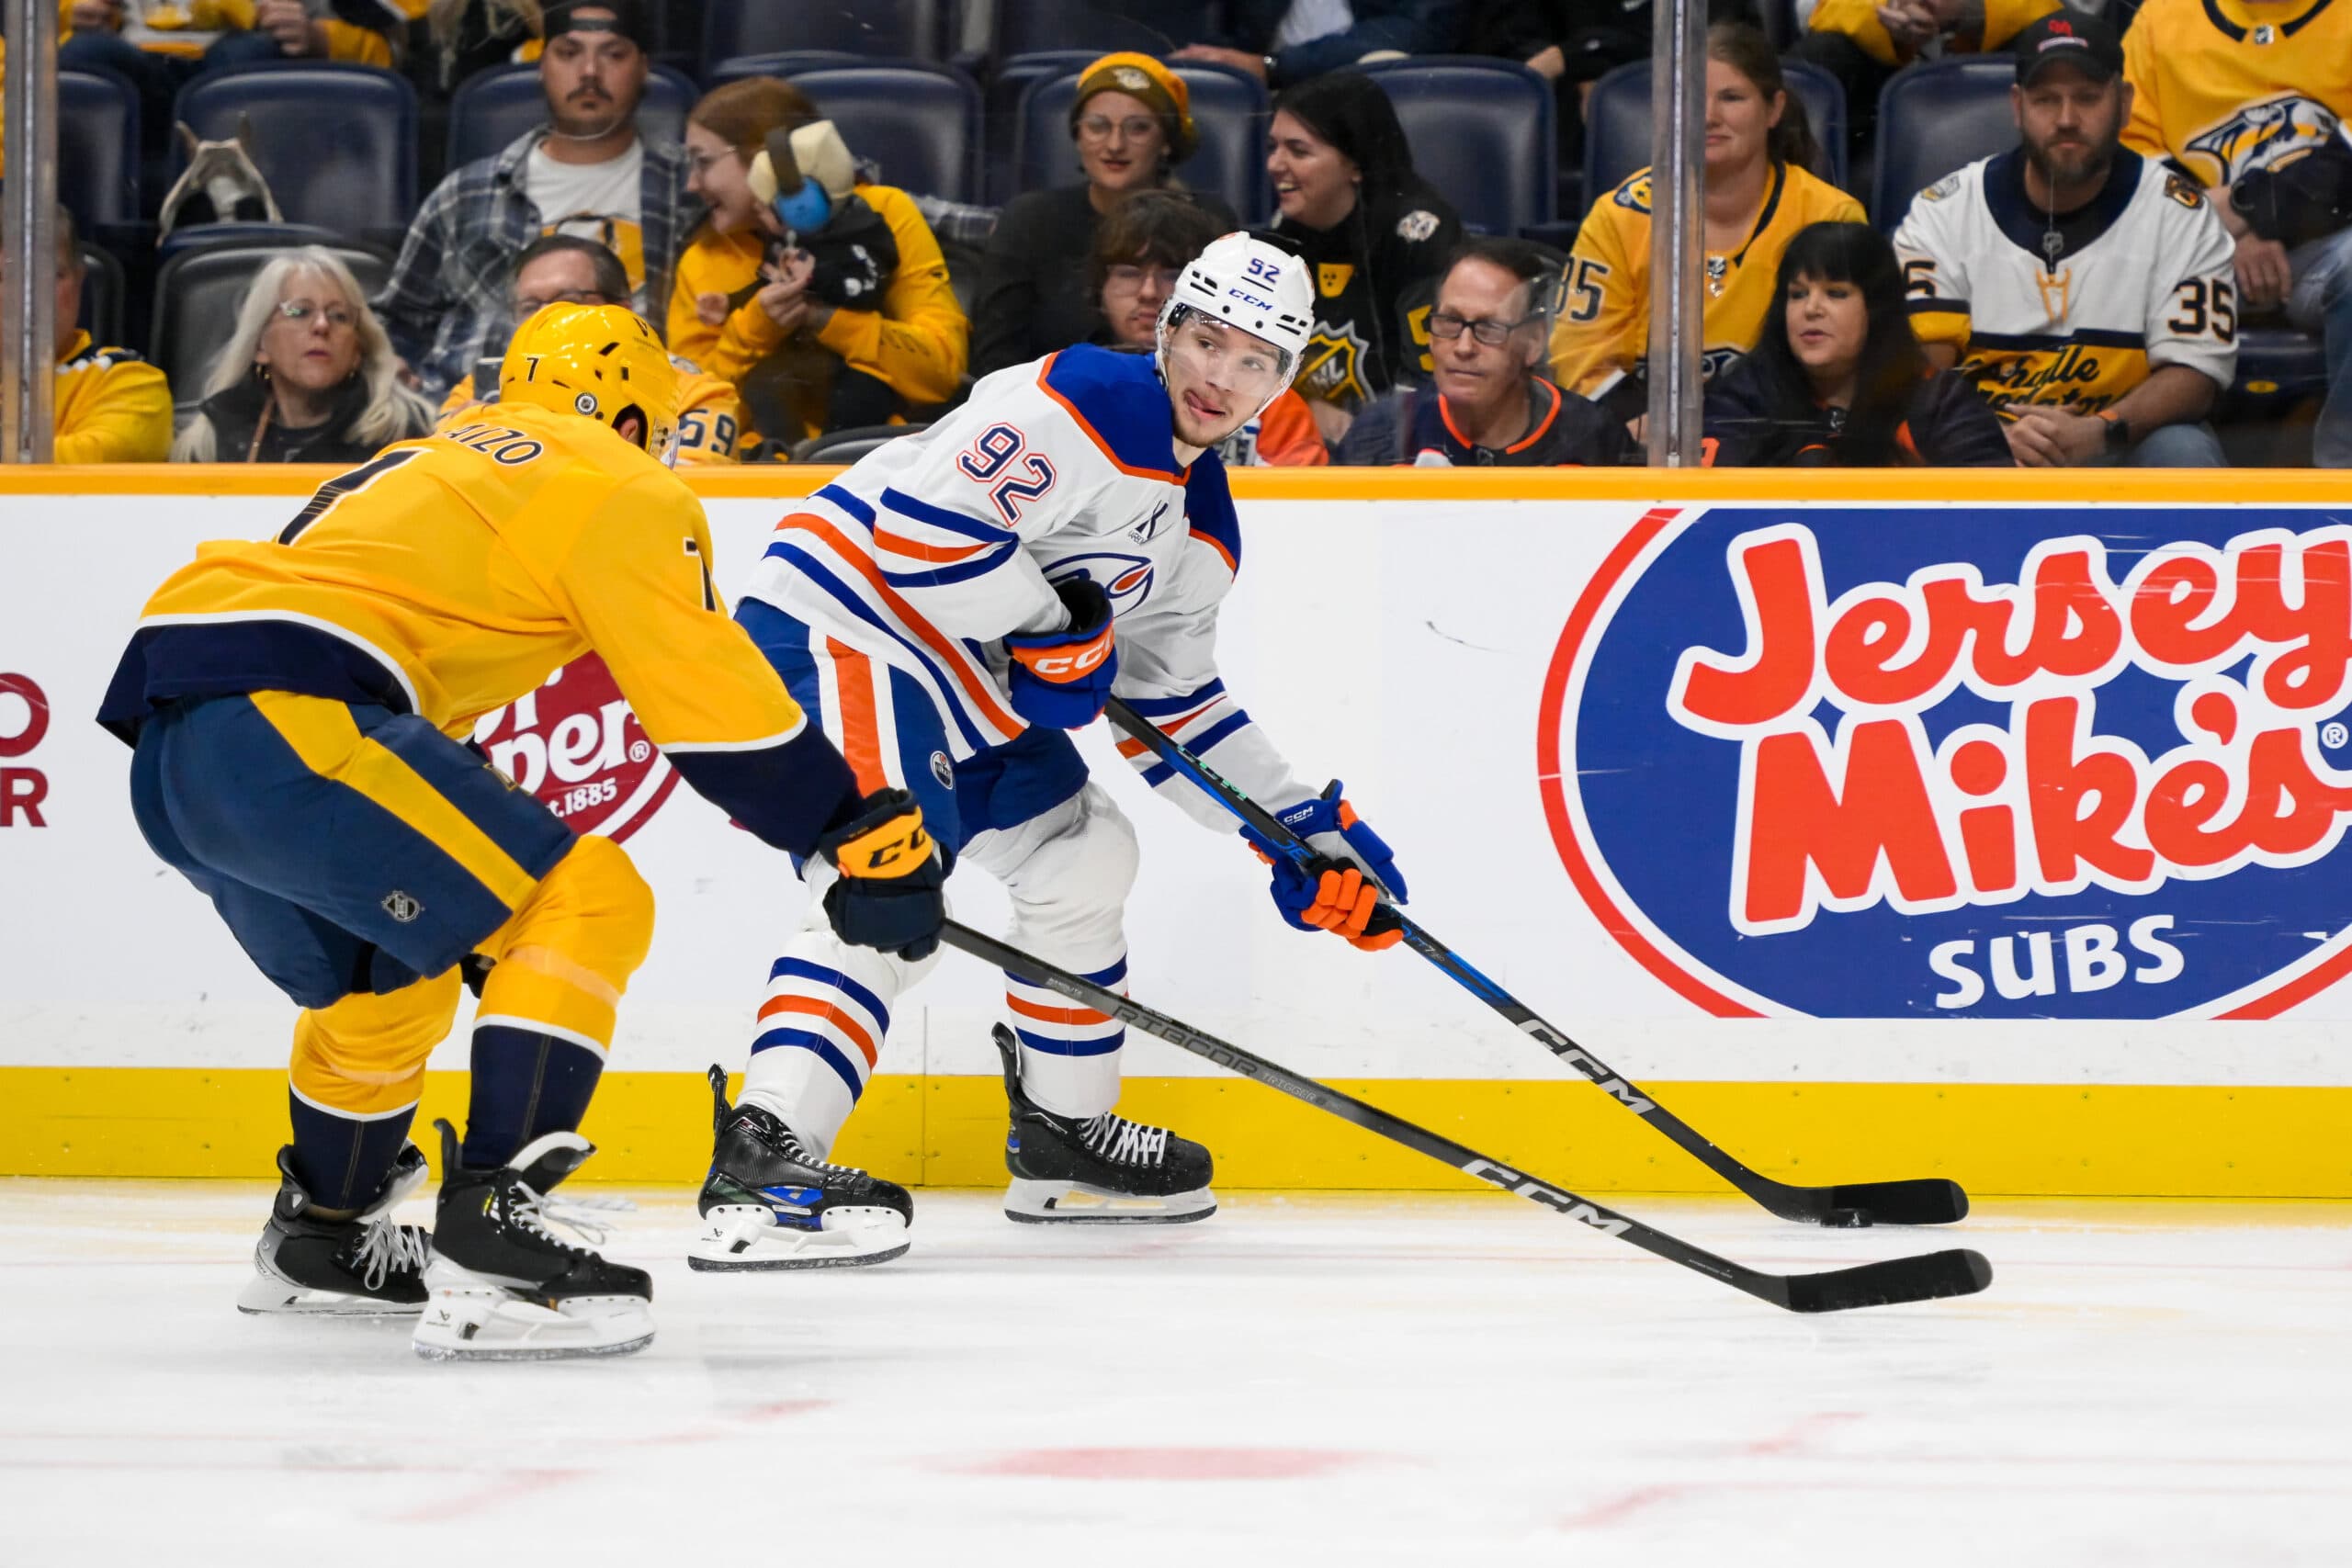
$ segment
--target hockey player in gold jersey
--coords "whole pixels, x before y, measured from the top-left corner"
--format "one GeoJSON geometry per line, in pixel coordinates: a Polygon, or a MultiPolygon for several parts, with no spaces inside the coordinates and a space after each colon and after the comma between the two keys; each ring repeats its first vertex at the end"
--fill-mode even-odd
{"type": "Polygon", "coordinates": [[[676,376],[649,326],[620,308],[550,305],[517,332],[502,367],[500,405],[481,422],[395,446],[324,485],[272,540],[209,544],[150,599],[107,694],[100,721],[134,745],[131,804],[152,848],[210,898],[249,956],[298,1004],[283,1181],[243,1305],[250,1311],[418,1313],[417,1349],[434,1357],[537,1357],[633,1350],[651,1337],[649,1277],[560,1242],[544,1226],[539,1200],[593,1151],[577,1132],[613,1037],[616,1006],[652,935],[652,898],[617,844],[578,836],[461,742],[478,715],[526,695],[566,661],[594,649],[683,777],[771,846],[840,865],[825,906],[844,940],[923,954],[936,943],[943,874],[911,798],[886,790],[862,798],[848,767],[719,604],[700,505],[662,461],[675,436],[676,376]],[[407,1136],[427,1055],[451,1027],[462,970],[481,978],[466,1137],[441,1122],[443,1183],[435,1235],[392,1224],[389,1211],[424,1174],[407,1136]]]}

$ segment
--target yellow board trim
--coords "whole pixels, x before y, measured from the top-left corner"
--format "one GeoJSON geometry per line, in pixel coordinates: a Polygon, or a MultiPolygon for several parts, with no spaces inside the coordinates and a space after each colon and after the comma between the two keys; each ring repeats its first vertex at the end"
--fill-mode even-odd
{"type": "MultiPolygon", "coordinates": [[[[2152,470],[2117,469],[1676,469],[1492,468],[1430,469],[1326,467],[1307,468],[1244,468],[1232,470],[1232,492],[1241,501],[1584,501],[1662,505],[1801,502],[1842,502],[2067,504],[2092,502],[2134,504],[2223,506],[2352,503],[2352,479],[2322,469],[2152,470]]],[[[307,496],[345,468],[332,465],[114,465],[99,466],[0,467],[0,495],[307,496]]],[[[846,470],[834,466],[725,465],[679,470],[679,477],[700,497],[787,501],[803,499],[846,470]]]]}
{"type": "MultiPolygon", "coordinates": [[[[2352,1088],[2331,1088],[1688,1082],[1649,1085],[1682,1116],[1769,1176],[1804,1183],[1943,1175],[1983,1195],[2352,1198],[2352,1088]]],[[[286,1131],[285,1076],[266,1069],[0,1067],[0,1175],[266,1179],[286,1131]]],[[[1334,1086],[1563,1185],[1591,1191],[1724,1192],[1722,1184],[1630,1113],[1580,1081],[1342,1080],[1334,1086]]],[[[1477,1182],[1283,1096],[1227,1078],[1130,1078],[1120,1109],[1136,1119],[1174,1126],[1213,1147],[1220,1189],[1472,1190],[1477,1182]]],[[[878,1076],[833,1155],[910,1185],[991,1187],[1003,1179],[1004,1097],[995,1077],[878,1076]]],[[[609,1072],[583,1131],[601,1149],[588,1175],[600,1181],[694,1185],[707,1165],[711,1122],[707,1086],[693,1073],[609,1072]]],[[[427,1075],[417,1128],[442,1115],[463,1122],[466,1075],[437,1071],[427,1075]]]]}
{"type": "Polygon", "coordinates": [[[340,782],[387,811],[454,861],[512,911],[529,898],[537,880],[480,827],[397,754],[359,732],[347,704],[277,692],[260,692],[250,695],[254,706],[313,773],[340,782]]]}

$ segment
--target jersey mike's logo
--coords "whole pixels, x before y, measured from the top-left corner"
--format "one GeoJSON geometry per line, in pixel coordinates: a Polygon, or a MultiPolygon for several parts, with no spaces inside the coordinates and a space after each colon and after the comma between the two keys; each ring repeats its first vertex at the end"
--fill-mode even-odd
{"type": "Polygon", "coordinates": [[[539,689],[508,706],[493,710],[478,719],[472,739],[518,788],[530,792],[577,831],[626,840],[657,811],[679,782],[675,771],[647,738],[601,657],[590,652],[558,671],[539,689]]]}
{"type": "Polygon", "coordinates": [[[1538,766],[1554,838],[1579,889],[1626,951],[1683,996],[1720,1014],[2115,1018],[2269,1016],[2325,988],[2352,966],[2352,529],[2314,512],[2102,510],[2087,534],[2081,513],[1956,509],[1885,511],[1652,513],[1614,551],[1569,618],[1545,686],[1538,766]]]}

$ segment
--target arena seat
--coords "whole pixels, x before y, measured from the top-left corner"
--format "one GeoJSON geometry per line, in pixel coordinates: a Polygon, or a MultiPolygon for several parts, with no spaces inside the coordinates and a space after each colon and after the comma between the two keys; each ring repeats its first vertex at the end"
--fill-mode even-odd
{"type": "Polygon", "coordinates": [[[880,183],[962,203],[976,200],[981,117],[979,90],[968,76],[952,67],[922,60],[865,61],[830,51],[792,51],[788,53],[729,60],[718,71],[718,80],[734,80],[752,75],[775,75],[793,81],[837,127],[854,157],[878,165],[880,183]]]}
{"type": "Polygon", "coordinates": [[[988,78],[984,93],[982,198],[989,206],[1003,207],[1019,189],[1015,156],[1020,141],[1021,109],[1031,88],[1039,84],[1079,73],[1104,51],[1087,50],[1053,50],[1004,58],[988,78]]]}
{"type": "Polygon", "coordinates": [[[707,79],[713,87],[730,82],[754,76],[771,76],[786,79],[812,69],[877,64],[903,64],[921,69],[933,63],[910,57],[899,59],[881,59],[837,50],[797,49],[732,57],[720,61],[707,73],[707,79]]]}
{"type": "Polygon", "coordinates": [[[355,244],[334,231],[310,224],[226,221],[183,226],[162,237],[155,249],[158,265],[187,251],[224,247],[280,249],[309,245],[351,248],[355,244]]]}
{"type": "MultiPolygon", "coordinates": [[[[1613,68],[1596,82],[1586,107],[1584,194],[1588,208],[1607,195],[1635,171],[1650,164],[1653,121],[1650,107],[1650,62],[1638,61],[1613,68]]],[[[1812,171],[1841,188],[1848,188],[1848,124],[1843,87],[1827,73],[1802,62],[1787,61],[1781,64],[1788,90],[1803,102],[1815,140],[1823,150],[1824,165],[1812,171]]]]}
{"type": "Polygon", "coordinates": [[[77,325],[89,332],[94,344],[100,346],[120,346],[123,343],[125,308],[127,292],[125,271],[120,261],[102,246],[85,243],[80,248],[85,272],[77,325]]]}
{"type": "MultiPolygon", "coordinates": [[[[1270,108],[1265,85],[1245,73],[1213,64],[1174,62],[1170,68],[1185,83],[1200,140],[1195,153],[1175,171],[1187,186],[1223,197],[1244,223],[1262,221],[1271,214],[1271,201],[1263,148],[1270,108]]],[[[1080,77],[1073,72],[1031,85],[1022,99],[1012,158],[1016,193],[1069,184],[1080,176],[1067,122],[1080,77]]]]}
{"type": "MultiPolygon", "coordinates": [[[[242,116],[251,122],[253,157],[286,220],[331,229],[348,236],[398,244],[416,208],[418,107],[415,92],[406,79],[390,71],[357,65],[277,62],[243,67],[199,77],[181,89],[175,103],[175,116],[206,141],[234,138],[242,116]]],[[[185,164],[185,148],[175,148],[175,173],[185,164]]]]}
{"type": "Polygon", "coordinates": [[[1215,5],[1199,0],[996,0],[990,59],[1000,62],[1044,51],[1088,51],[1091,56],[1120,50],[1162,56],[1193,42],[1207,41],[1216,31],[1215,5]]]}
{"type": "Polygon", "coordinates": [[[1870,217],[1882,232],[1893,233],[1917,192],[1975,160],[2013,149],[2019,139],[2008,96],[2016,78],[2013,60],[2004,53],[1918,63],[1902,70],[1890,78],[1880,96],[1876,166],[1870,200],[1870,217]]]}
{"type": "Polygon", "coordinates": [[[929,428],[927,423],[885,424],[849,427],[809,437],[795,445],[791,450],[792,463],[848,464],[890,441],[929,428]]]}
{"type": "MultiPolygon", "coordinates": [[[[460,85],[449,105],[447,161],[448,169],[497,153],[516,140],[547,121],[546,102],[536,64],[518,64],[478,73],[460,85]]],[[[651,68],[639,110],[638,124],[650,140],[674,143],[682,140],[687,114],[699,95],[694,80],[673,68],[657,64],[651,68]]]]}
{"type": "Polygon", "coordinates": [[[128,80],[111,72],[60,71],[56,75],[59,148],[57,194],[85,237],[98,238],[133,228],[140,222],[140,105],[136,90],[128,80]]]}
{"type": "MultiPolygon", "coordinates": [[[[239,304],[253,279],[284,245],[223,245],[183,251],[164,264],[158,274],[153,308],[153,325],[149,359],[164,369],[179,404],[200,400],[199,389],[211,360],[232,333],[239,304]]],[[[390,264],[379,251],[356,246],[330,246],[354,273],[364,292],[371,297],[380,290],[390,275],[390,264]]]]}
{"type": "Polygon", "coordinates": [[[1552,220],[1556,199],[1554,96],[1549,82],[1523,64],[1485,57],[1424,56],[1379,62],[1363,67],[1387,94],[1403,125],[1418,172],[1447,197],[1468,227],[1494,234],[1514,234],[1522,227],[1552,220]]]}
{"type": "Polygon", "coordinates": [[[735,58],[790,51],[835,51],[867,58],[902,57],[936,61],[945,58],[945,5],[940,0],[703,0],[699,57],[701,76],[715,85],[719,65],[735,58]]]}

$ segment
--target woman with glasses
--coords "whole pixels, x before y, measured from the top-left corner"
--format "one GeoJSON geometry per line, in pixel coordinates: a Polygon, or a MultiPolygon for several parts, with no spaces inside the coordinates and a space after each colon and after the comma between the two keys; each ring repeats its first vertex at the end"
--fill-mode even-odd
{"type": "MultiPolygon", "coordinates": [[[[1185,265],[1204,252],[1221,233],[1216,219],[1178,192],[1138,191],[1103,217],[1097,232],[1087,273],[1102,320],[1091,342],[1148,353],[1158,344],[1159,319],[1185,265]]],[[[1247,421],[1216,446],[1221,460],[1227,466],[1318,466],[1330,461],[1306,406],[1295,390],[1286,388],[1260,413],[1247,421]]]]}
{"type": "Polygon", "coordinates": [[[173,445],[174,461],[359,463],[388,444],[422,435],[431,427],[429,404],[400,382],[398,357],[352,274],[339,257],[321,247],[303,247],[277,254],[257,275],[243,299],[231,337],[213,363],[200,408],[173,445]]]}
{"type": "MultiPolygon", "coordinates": [[[[1103,56],[1083,69],[1069,118],[1083,181],[1018,196],[1001,213],[982,262],[974,304],[973,374],[977,377],[1091,339],[1097,330],[1096,292],[1088,288],[1087,267],[1099,223],[1121,200],[1140,190],[1183,190],[1170,171],[1191,155],[1197,142],[1185,82],[1161,62],[1146,55],[1122,52],[1103,56]]],[[[1238,227],[1232,210],[1212,195],[1190,194],[1223,233],[1238,227]]]]}
{"type": "Polygon", "coordinates": [[[1809,226],[1795,236],[1781,256],[1777,279],[1778,307],[1768,312],[1759,339],[1745,359],[1707,384],[1705,405],[1706,461],[1715,466],[2012,467],[2016,465],[1999,419],[1961,375],[1933,368],[1913,333],[1898,260],[1891,243],[1864,223],[1825,222],[1809,226]]]}

